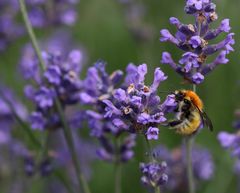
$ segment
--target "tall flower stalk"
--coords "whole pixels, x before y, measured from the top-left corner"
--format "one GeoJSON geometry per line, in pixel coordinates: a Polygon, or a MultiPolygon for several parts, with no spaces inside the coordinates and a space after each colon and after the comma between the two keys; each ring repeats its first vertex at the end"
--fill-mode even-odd
{"type": "Polygon", "coordinates": [[[33,47],[39,60],[41,69],[44,70],[45,67],[44,62],[41,55],[41,51],[38,45],[36,37],[33,30],[32,26],[28,17],[27,10],[25,2],[25,0],[19,0],[20,7],[21,11],[24,21],[27,31],[31,41],[33,47]]]}
{"type": "MultiPolygon", "coordinates": [[[[89,190],[88,184],[81,170],[77,156],[76,150],[74,144],[72,133],[70,127],[69,127],[67,122],[65,119],[64,111],[61,104],[59,99],[57,97],[55,101],[58,113],[60,117],[60,119],[62,123],[64,134],[66,140],[70,151],[78,181],[79,189],[80,187],[82,188],[84,193],[90,193],[90,188],[89,190]]],[[[45,68],[45,64],[43,59],[41,51],[38,45],[37,40],[30,22],[28,16],[25,1],[23,0],[19,0],[21,11],[24,21],[27,30],[32,44],[38,58],[42,72],[45,68]]]]}
{"type": "MultiPolygon", "coordinates": [[[[216,5],[210,0],[186,0],[185,10],[186,14],[194,16],[195,20],[195,24],[182,24],[177,18],[173,17],[170,18],[170,23],[177,27],[177,32],[174,36],[167,29],[163,29],[160,31],[161,35],[160,41],[165,42],[171,42],[184,52],[178,64],[173,60],[171,54],[167,52],[163,52],[162,57],[162,63],[167,64],[175,70],[178,74],[182,76],[187,83],[191,83],[193,86],[193,90],[196,94],[196,85],[201,84],[204,80],[206,75],[215,69],[218,65],[227,63],[230,61],[225,57],[233,50],[232,46],[235,42],[233,38],[234,33],[230,33],[231,28],[229,24],[229,19],[222,20],[221,23],[217,29],[210,29],[210,24],[218,19],[218,16],[216,12],[216,5]],[[215,39],[223,32],[227,33],[226,38],[218,43],[210,45],[210,41],[215,39]],[[206,61],[209,56],[218,53],[218,54],[213,62],[206,61]]],[[[193,146],[194,135],[186,136],[186,148],[187,170],[189,193],[195,193],[194,180],[192,164],[192,144],[193,146]]]]}
{"type": "Polygon", "coordinates": [[[186,155],[187,163],[186,161],[187,167],[187,173],[188,185],[189,193],[195,193],[195,186],[193,173],[192,160],[192,152],[193,140],[194,140],[193,136],[188,136],[190,137],[186,137],[186,155]]]}
{"type": "MultiPolygon", "coordinates": [[[[194,137],[193,135],[191,136],[186,137],[186,155],[187,163],[186,161],[187,165],[187,171],[188,185],[189,193],[195,193],[195,185],[193,172],[192,155],[192,149],[194,142],[194,137]]],[[[196,86],[197,85],[193,84],[193,90],[196,94],[196,86]]]]}
{"type": "MultiPolygon", "coordinates": [[[[115,193],[121,193],[122,191],[121,187],[123,186],[121,186],[122,180],[122,166],[120,158],[120,152],[118,152],[116,153],[115,168],[115,193]]],[[[116,147],[114,147],[118,150],[120,145],[120,141],[119,137],[117,138],[116,139],[116,147]]]]}
{"type": "Polygon", "coordinates": [[[141,180],[143,184],[153,189],[154,193],[160,193],[161,191],[160,187],[168,182],[168,175],[166,174],[167,166],[166,162],[159,162],[154,158],[153,153],[150,142],[147,138],[146,136],[145,136],[147,147],[148,163],[141,163],[140,166],[141,171],[143,174],[141,180]]]}
{"type": "MultiPolygon", "coordinates": [[[[146,138],[148,137],[146,135],[145,138],[147,146],[147,150],[148,154],[147,152],[148,158],[149,160],[148,161],[149,163],[153,163],[157,161],[154,160],[152,148],[150,141],[146,138]]],[[[154,193],[160,193],[161,191],[160,187],[158,184],[153,186],[154,188],[154,193]]],[[[164,182],[168,180],[166,180],[162,183],[166,183],[164,182]]]]}

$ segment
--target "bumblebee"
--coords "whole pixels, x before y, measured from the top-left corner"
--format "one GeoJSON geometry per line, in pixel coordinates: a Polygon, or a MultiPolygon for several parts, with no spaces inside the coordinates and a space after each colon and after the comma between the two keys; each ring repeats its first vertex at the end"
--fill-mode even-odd
{"type": "Polygon", "coordinates": [[[175,129],[178,134],[185,135],[190,135],[195,134],[202,125],[205,126],[211,130],[209,131],[213,131],[213,126],[211,121],[203,109],[203,103],[199,96],[194,92],[190,90],[178,90],[173,93],[175,95],[175,99],[177,103],[177,106],[175,110],[176,114],[175,119],[171,121],[170,121],[168,125],[173,129],[175,129]]]}

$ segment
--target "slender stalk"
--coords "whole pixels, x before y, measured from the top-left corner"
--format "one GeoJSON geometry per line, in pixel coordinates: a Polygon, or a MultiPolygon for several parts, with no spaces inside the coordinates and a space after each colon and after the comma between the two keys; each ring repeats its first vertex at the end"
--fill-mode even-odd
{"type": "MultiPolygon", "coordinates": [[[[155,161],[152,153],[152,148],[150,143],[146,136],[147,135],[144,135],[147,146],[148,151],[150,155],[149,154],[149,159],[152,163],[153,162],[155,161]]],[[[158,186],[154,186],[154,193],[160,193],[161,191],[160,192],[160,187],[158,186]]]]}
{"type": "Polygon", "coordinates": [[[74,144],[73,138],[71,130],[68,125],[66,120],[65,119],[64,112],[60,103],[59,99],[56,100],[56,105],[58,112],[60,116],[61,121],[63,125],[63,127],[64,135],[68,145],[70,153],[72,157],[73,162],[77,176],[78,181],[79,185],[81,185],[82,188],[84,193],[90,193],[90,190],[87,182],[84,176],[81,171],[79,163],[77,156],[76,150],[74,144]]]}
{"type": "Polygon", "coordinates": [[[20,8],[24,21],[25,25],[26,28],[29,36],[31,40],[31,42],[36,53],[39,60],[40,66],[43,71],[45,68],[44,62],[42,58],[41,51],[38,45],[36,37],[34,32],[32,26],[28,17],[28,13],[27,12],[25,0],[19,0],[20,8]]]}
{"type": "Polygon", "coordinates": [[[238,181],[237,186],[237,192],[240,193],[240,175],[238,173],[237,175],[237,183],[238,181]]]}
{"type": "MultiPolygon", "coordinates": [[[[190,136],[186,138],[186,150],[187,166],[187,173],[188,185],[189,193],[195,193],[195,188],[193,172],[192,163],[192,148],[193,144],[194,136],[190,136]]],[[[202,26],[201,22],[198,21],[198,35],[201,36],[201,30],[202,26]]],[[[192,85],[192,89],[196,94],[197,89],[195,84],[192,85]]]]}
{"type": "Polygon", "coordinates": [[[196,92],[196,86],[197,85],[193,84],[193,90],[196,94],[197,90],[196,92]]]}
{"type": "MultiPolygon", "coordinates": [[[[77,177],[79,184],[82,188],[84,193],[90,193],[90,191],[86,180],[81,172],[78,159],[77,156],[73,140],[73,136],[72,135],[71,130],[68,125],[66,121],[64,116],[64,112],[61,105],[59,100],[57,98],[56,103],[57,109],[61,119],[63,125],[63,129],[66,140],[72,157],[73,162],[77,175],[77,177]]],[[[41,69],[43,70],[45,69],[45,65],[43,60],[42,57],[41,52],[39,47],[32,27],[28,17],[25,1],[23,0],[19,0],[21,12],[22,13],[26,28],[30,38],[35,51],[39,60],[41,69]]]]}
{"type": "Polygon", "coordinates": [[[148,140],[146,135],[144,135],[147,146],[147,148],[149,153],[148,157],[149,155],[149,160],[153,162],[154,160],[152,153],[152,148],[150,143],[149,140],[148,140]]]}
{"type": "MultiPolygon", "coordinates": [[[[195,136],[190,136],[186,138],[186,150],[187,166],[187,173],[188,185],[189,193],[195,193],[195,188],[193,172],[192,163],[192,150],[193,142],[194,138],[193,137],[195,136]]],[[[197,85],[193,84],[193,88],[192,88],[195,93],[196,91],[196,86],[197,85]]]]}
{"type": "Polygon", "coordinates": [[[160,187],[156,187],[155,189],[155,193],[160,193],[160,187]]]}
{"type": "Polygon", "coordinates": [[[118,136],[115,141],[116,158],[115,163],[115,193],[121,193],[122,191],[121,187],[123,186],[121,186],[122,180],[122,165],[120,159],[120,154],[119,150],[120,144],[120,139],[118,136]]]}
{"type": "Polygon", "coordinates": [[[192,153],[193,137],[191,136],[186,138],[186,150],[187,166],[187,173],[188,183],[189,193],[195,193],[194,180],[192,165],[192,153]]]}
{"type": "Polygon", "coordinates": [[[16,120],[23,130],[27,135],[33,144],[38,148],[42,148],[42,145],[41,144],[33,133],[32,131],[26,123],[22,120],[21,119],[16,113],[12,113],[14,114],[15,121],[16,120]]]}
{"type": "Polygon", "coordinates": [[[117,162],[115,165],[115,193],[120,193],[122,192],[121,188],[122,176],[122,167],[121,163],[117,162]]]}

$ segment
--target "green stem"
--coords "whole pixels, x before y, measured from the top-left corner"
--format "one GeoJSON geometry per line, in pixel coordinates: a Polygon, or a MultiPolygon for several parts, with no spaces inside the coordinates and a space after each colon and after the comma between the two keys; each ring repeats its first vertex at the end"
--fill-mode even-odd
{"type": "MultiPolygon", "coordinates": [[[[152,153],[152,148],[150,143],[149,140],[148,140],[146,135],[144,135],[147,146],[147,147],[149,154],[149,161],[154,162],[155,161],[152,153]]],[[[160,187],[158,186],[154,186],[154,192],[156,193],[160,193],[160,187]]]]}
{"type": "Polygon", "coordinates": [[[148,140],[146,135],[144,135],[147,146],[147,148],[149,153],[148,157],[149,155],[149,160],[153,162],[154,162],[154,159],[152,153],[152,148],[150,143],[149,140],[148,140]]]}
{"type": "Polygon", "coordinates": [[[197,85],[193,84],[193,90],[196,94],[196,86],[197,85]]]}
{"type": "Polygon", "coordinates": [[[90,190],[87,182],[84,176],[81,171],[77,155],[76,150],[74,144],[73,138],[71,130],[68,125],[66,120],[65,119],[64,112],[60,103],[59,99],[56,99],[56,104],[57,110],[60,116],[61,121],[63,126],[64,135],[68,145],[70,153],[72,157],[73,162],[77,176],[78,182],[79,184],[82,188],[84,193],[90,193],[90,190]]]}
{"type": "MultiPolygon", "coordinates": [[[[195,193],[195,188],[193,172],[192,163],[192,150],[193,142],[194,138],[193,137],[195,136],[190,136],[186,138],[186,150],[187,166],[187,175],[188,183],[189,193],[195,193]]],[[[196,86],[197,85],[193,84],[193,88],[192,88],[195,93],[197,89],[196,90],[196,86]]]]}
{"type": "Polygon", "coordinates": [[[116,153],[115,168],[115,193],[121,193],[122,191],[121,187],[122,179],[122,165],[120,159],[120,154],[119,150],[120,146],[120,139],[118,136],[115,141],[115,149],[116,153]]]}
{"type": "MultiPolygon", "coordinates": [[[[72,157],[73,162],[77,175],[77,177],[79,184],[82,188],[84,193],[90,193],[90,191],[86,180],[81,172],[74,144],[73,139],[72,132],[71,134],[71,129],[69,128],[64,116],[64,113],[60,103],[58,99],[56,101],[57,109],[61,119],[63,125],[63,129],[66,140],[72,157]]],[[[25,1],[23,0],[19,0],[21,12],[25,23],[26,28],[32,43],[34,49],[36,53],[39,60],[41,69],[43,70],[45,69],[45,65],[43,60],[42,57],[40,49],[37,42],[36,37],[34,33],[33,29],[28,17],[25,1]]]]}
{"type": "Polygon", "coordinates": [[[186,150],[187,166],[187,173],[188,183],[189,193],[195,193],[194,182],[193,170],[192,165],[192,153],[193,137],[191,136],[186,138],[186,150]]]}
{"type": "Polygon", "coordinates": [[[117,162],[115,166],[115,193],[120,193],[122,192],[121,188],[122,174],[122,168],[121,163],[117,162]]]}
{"type": "Polygon", "coordinates": [[[155,189],[155,193],[160,193],[160,187],[156,187],[155,189]]]}
{"type": "Polygon", "coordinates": [[[35,147],[40,148],[42,148],[42,145],[41,144],[33,133],[32,131],[25,122],[21,120],[21,119],[18,115],[14,113],[15,120],[16,120],[21,127],[25,132],[31,141],[35,146],[35,147]]]}
{"type": "Polygon", "coordinates": [[[26,28],[29,36],[31,40],[31,42],[36,53],[39,60],[40,66],[43,71],[45,68],[44,62],[42,58],[41,51],[38,45],[36,37],[34,32],[32,26],[28,17],[28,13],[27,12],[25,0],[19,0],[20,8],[24,21],[25,25],[26,28]]]}

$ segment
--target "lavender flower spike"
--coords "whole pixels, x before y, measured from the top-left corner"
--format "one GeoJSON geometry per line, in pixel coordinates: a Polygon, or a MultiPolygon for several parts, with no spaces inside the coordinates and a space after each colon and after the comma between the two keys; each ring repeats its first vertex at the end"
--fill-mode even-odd
{"type": "Polygon", "coordinates": [[[184,24],[180,22],[177,18],[173,17],[170,18],[170,23],[176,26],[177,30],[176,34],[172,35],[166,28],[160,31],[161,36],[160,41],[164,42],[168,41],[176,45],[177,47],[185,52],[182,56],[178,63],[174,62],[171,56],[168,52],[163,52],[161,63],[169,65],[179,74],[186,80],[194,84],[201,84],[205,80],[205,76],[216,68],[220,64],[225,64],[229,62],[229,61],[226,57],[229,53],[233,51],[232,44],[233,46],[235,42],[233,38],[234,34],[230,32],[231,28],[229,24],[229,19],[222,20],[218,28],[214,29],[210,29],[210,24],[218,19],[216,12],[215,13],[216,5],[210,0],[186,0],[185,12],[195,17],[196,24],[184,24]],[[222,41],[216,44],[210,44],[210,41],[213,40],[222,33],[227,33],[226,38],[222,41]],[[215,53],[220,53],[213,62],[207,63],[207,57],[215,53]]]}
{"type": "MultiPolygon", "coordinates": [[[[187,189],[186,183],[187,185],[186,166],[186,149],[183,147],[177,147],[170,151],[169,149],[162,145],[160,145],[153,149],[152,155],[156,161],[161,162],[159,161],[165,160],[168,164],[166,171],[165,171],[169,178],[168,183],[168,184],[165,188],[170,192],[187,192],[186,187],[187,189]]],[[[193,174],[196,180],[201,181],[208,181],[212,179],[214,172],[215,167],[211,153],[208,150],[198,146],[194,146],[192,150],[192,155],[191,153],[192,158],[193,174]]]]}
{"type": "Polygon", "coordinates": [[[127,74],[125,78],[125,82],[121,88],[117,88],[113,90],[113,99],[111,100],[109,99],[101,101],[106,105],[105,112],[105,118],[107,117],[111,119],[113,124],[119,128],[126,130],[132,133],[141,133],[147,136],[148,141],[152,139],[157,140],[159,132],[158,126],[166,121],[165,114],[171,107],[171,109],[176,105],[174,100],[168,100],[167,98],[169,104],[163,107],[157,94],[157,90],[160,84],[167,78],[160,68],[155,68],[154,79],[150,87],[145,84],[145,77],[147,73],[147,65],[143,64],[138,66],[131,64],[127,68],[127,74]],[[116,120],[122,124],[115,124],[116,120]]]}
{"type": "Polygon", "coordinates": [[[161,162],[163,163],[146,163],[148,164],[142,163],[140,165],[140,169],[143,175],[141,179],[141,182],[145,185],[151,188],[156,188],[167,183],[168,179],[168,177],[166,173],[167,166],[166,162],[161,162]]]}

